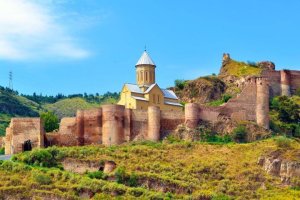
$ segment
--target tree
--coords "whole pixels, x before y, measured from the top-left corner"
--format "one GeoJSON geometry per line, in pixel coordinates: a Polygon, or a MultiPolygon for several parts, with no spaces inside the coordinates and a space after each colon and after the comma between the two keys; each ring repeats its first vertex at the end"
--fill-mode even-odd
{"type": "Polygon", "coordinates": [[[41,114],[41,118],[43,122],[44,126],[46,132],[51,132],[59,128],[59,120],[57,116],[52,112],[45,112],[41,114]]]}

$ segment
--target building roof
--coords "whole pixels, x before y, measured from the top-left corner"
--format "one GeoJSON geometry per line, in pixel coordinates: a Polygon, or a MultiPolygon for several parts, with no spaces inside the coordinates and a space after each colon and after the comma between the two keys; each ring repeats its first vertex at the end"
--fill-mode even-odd
{"type": "MultiPolygon", "coordinates": [[[[134,93],[145,94],[149,93],[154,87],[156,85],[158,85],[156,83],[149,86],[149,88],[144,92],[140,89],[138,85],[134,84],[130,84],[129,83],[125,84],[125,85],[130,91],[134,93]]],[[[175,93],[171,90],[163,89],[160,90],[163,92],[165,98],[174,99],[178,100],[178,98],[175,93]]]]}
{"type": "Polygon", "coordinates": [[[147,99],[142,97],[133,96],[131,97],[137,100],[148,101],[147,99]]]}
{"type": "Polygon", "coordinates": [[[181,107],[183,106],[179,103],[175,102],[170,102],[166,101],[163,103],[170,105],[181,106],[181,107]]]}
{"type": "Polygon", "coordinates": [[[148,51],[144,51],[142,55],[136,64],[136,66],[141,65],[151,65],[156,66],[155,64],[147,52],[148,51]]]}
{"type": "Polygon", "coordinates": [[[143,94],[142,90],[140,89],[138,85],[134,84],[130,84],[128,83],[124,85],[130,90],[130,91],[135,93],[139,93],[143,94]]]}
{"type": "Polygon", "coordinates": [[[164,95],[164,97],[171,99],[178,99],[178,98],[174,92],[172,90],[162,89],[162,91],[164,95]]]}

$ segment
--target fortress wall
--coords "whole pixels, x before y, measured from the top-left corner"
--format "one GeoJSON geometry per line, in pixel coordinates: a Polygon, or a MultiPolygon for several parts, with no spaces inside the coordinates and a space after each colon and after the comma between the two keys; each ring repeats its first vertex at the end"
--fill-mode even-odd
{"type": "Polygon", "coordinates": [[[132,110],[131,115],[131,138],[132,140],[139,139],[145,139],[148,131],[148,114],[147,110],[132,110]]]}
{"type": "Polygon", "coordinates": [[[300,88],[300,71],[292,70],[290,71],[291,81],[291,91],[293,94],[297,91],[296,90],[300,88]]]}
{"type": "Polygon", "coordinates": [[[281,95],[281,76],[280,71],[264,71],[262,75],[263,78],[267,78],[270,88],[270,96],[272,97],[276,96],[281,95]]]}
{"type": "Polygon", "coordinates": [[[61,119],[60,126],[58,133],[48,133],[47,132],[46,137],[48,144],[48,145],[65,146],[74,146],[78,145],[77,126],[78,122],[78,118],[74,117],[67,117],[61,119]]]}
{"type": "Polygon", "coordinates": [[[200,107],[199,118],[204,121],[209,121],[214,122],[218,120],[218,117],[220,113],[220,111],[219,107],[209,107],[203,106],[201,105],[200,107]]]}
{"type": "Polygon", "coordinates": [[[256,93],[256,83],[255,79],[251,79],[247,84],[241,93],[236,97],[229,100],[225,105],[220,107],[220,114],[228,116],[239,121],[242,120],[250,120],[255,121],[256,119],[256,93]]]}
{"type": "Polygon", "coordinates": [[[83,144],[81,145],[97,144],[101,144],[102,142],[102,109],[100,108],[96,108],[98,109],[85,110],[83,120],[84,118],[83,127],[83,144]]]}
{"type": "Polygon", "coordinates": [[[161,120],[161,112],[159,107],[155,106],[149,106],[148,109],[148,127],[147,140],[154,141],[156,142],[160,140],[160,136],[161,120]]]}
{"type": "Polygon", "coordinates": [[[164,135],[165,135],[175,130],[179,124],[183,124],[185,122],[185,118],[184,113],[183,111],[168,111],[162,110],[161,113],[161,134],[164,135]]]}
{"type": "Polygon", "coordinates": [[[119,105],[105,105],[103,106],[102,107],[102,132],[103,130],[102,137],[102,143],[107,146],[116,145],[120,144],[124,142],[125,142],[124,131],[124,126],[125,122],[124,118],[125,106],[119,105]]]}
{"type": "Polygon", "coordinates": [[[44,129],[40,118],[12,118],[10,126],[11,127],[7,128],[7,132],[6,143],[7,141],[6,150],[5,154],[10,154],[19,153],[23,151],[24,146],[24,142],[30,140],[31,142],[32,148],[37,148],[44,147],[44,129]]]}

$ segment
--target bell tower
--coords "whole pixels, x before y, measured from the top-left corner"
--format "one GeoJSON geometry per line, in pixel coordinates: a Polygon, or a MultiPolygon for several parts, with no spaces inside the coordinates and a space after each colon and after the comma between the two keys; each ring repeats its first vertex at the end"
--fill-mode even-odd
{"type": "Polygon", "coordinates": [[[155,70],[156,66],[155,64],[149,55],[146,50],[145,50],[142,55],[138,61],[136,65],[136,79],[137,85],[141,88],[143,88],[151,85],[155,83],[155,70]]]}

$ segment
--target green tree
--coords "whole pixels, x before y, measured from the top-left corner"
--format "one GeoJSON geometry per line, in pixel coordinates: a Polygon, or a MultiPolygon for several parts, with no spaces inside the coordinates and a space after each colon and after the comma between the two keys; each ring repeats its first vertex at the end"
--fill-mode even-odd
{"type": "Polygon", "coordinates": [[[44,126],[46,132],[51,132],[59,128],[59,120],[57,116],[52,112],[45,112],[41,114],[41,116],[44,126]]]}

